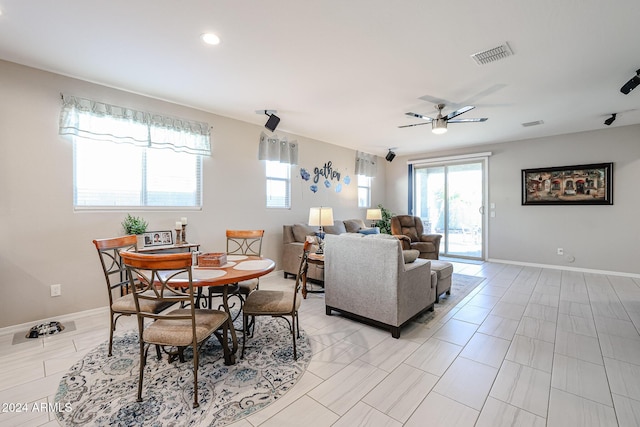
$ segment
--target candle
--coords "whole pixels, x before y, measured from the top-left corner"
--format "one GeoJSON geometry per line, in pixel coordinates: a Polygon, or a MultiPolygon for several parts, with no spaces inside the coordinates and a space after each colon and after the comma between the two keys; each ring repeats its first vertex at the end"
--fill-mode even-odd
{"type": "Polygon", "coordinates": [[[177,221],[175,225],[176,230],[177,229],[181,229],[182,227],[182,223],[179,221],[177,221]]]}
{"type": "Polygon", "coordinates": [[[187,225],[187,219],[186,217],[182,217],[181,220],[182,225],[187,225]]]}

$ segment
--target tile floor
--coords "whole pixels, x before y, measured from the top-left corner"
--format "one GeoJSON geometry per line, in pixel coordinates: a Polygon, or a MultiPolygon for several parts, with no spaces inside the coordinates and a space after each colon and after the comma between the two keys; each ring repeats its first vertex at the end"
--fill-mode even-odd
{"type": "MultiPolygon", "coordinates": [[[[309,335],[314,354],[306,372],[294,388],[281,399],[263,410],[236,423],[232,427],[277,426],[537,426],[639,426],[640,420],[640,279],[490,263],[476,264],[454,263],[454,272],[485,277],[483,282],[436,324],[425,325],[413,323],[404,328],[400,340],[391,339],[390,333],[334,315],[325,316],[323,294],[310,294],[301,309],[301,326],[309,335]]],[[[73,319],[78,330],[34,342],[12,345],[12,333],[0,336],[0,426],[57,426],[54,416],[46,412],[16,413],[5,405],[12,403],[51,403],[59,381],[71,365],[108,336],[106,311],[73,319]]],[[[275,274],[260,281],[263,287],[278,287],[293,281],[275,274]]],[[[130,319],[121,319],[118,332],[136,327],[130,319]]]]}

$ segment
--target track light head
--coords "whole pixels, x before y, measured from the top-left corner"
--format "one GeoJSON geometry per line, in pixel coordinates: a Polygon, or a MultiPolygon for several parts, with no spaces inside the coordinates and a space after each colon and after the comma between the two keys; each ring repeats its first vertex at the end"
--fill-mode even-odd
{"type": "Polygon", "coordinates": [[[616,113],[613,113],[610,118],[606,119],[604,122],[605,125],[610,126],[616,119],[616,113]]]}
{"type": "Polygon", "coordinates": [[[392,162],[396,155],[390,148],[385,158],[387,161],[392,162]]]}
{"type": "Polygon", "coordinates": [[[274,114],[278,111],[272,110],[264,110],[264,114],[268,116],[270,116],[265,125],[265,129],[266,128],[272,132],[274,132],[278,125],[280,121],[280,118],[274,114]]]}
{"type": "Polygon", "coordinates": [[[640,70],[639,68],[636,72],[636,76],[635,76],[628,81],[628,82],[624,84],[620,90],[623,94],[627,95],[628,94],[639,85],[640,85],[640,70]]]}

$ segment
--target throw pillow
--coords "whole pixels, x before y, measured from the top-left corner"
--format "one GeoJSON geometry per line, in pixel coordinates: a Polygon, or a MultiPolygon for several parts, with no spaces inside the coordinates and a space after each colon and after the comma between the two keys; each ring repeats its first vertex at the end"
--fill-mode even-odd
{"type": "Polygon", "coordinates": [[[405,264],[412,263],[417,259],[420,253],[418,250],[402,250],[403,254],[404,262],[405,264]]]}
{"type": "Polygon", "coordinates": [[[380,234],[380,230],[379,227],[374,227],[370,228],[363,228],[359,230],[358,229],[358,233],[366,235],[379,234],[380,234]]]}
{"type": "Polygon", "coordinates": [[[299,223],[293,225],[293,233],[294,237],[297,242],[305,242],[307,235],[315,235],[315,230],[305,224],[299,223]]]}
{"type": "Polygon", "coordinates": [[[326,234],[333,234],[337,235],[342,234],[347,232],[347,231],[343,222],[339,220],[335,220],[333,226],[326,226],[325,225],[324,230],[326,234]]]}
{"type": "Polygon", "coordinates": [[[361,229],[366,227],[363,220],[361,219],[350,219],[344,221],[344,225],[347,233],[356,233],[361,229]]]}

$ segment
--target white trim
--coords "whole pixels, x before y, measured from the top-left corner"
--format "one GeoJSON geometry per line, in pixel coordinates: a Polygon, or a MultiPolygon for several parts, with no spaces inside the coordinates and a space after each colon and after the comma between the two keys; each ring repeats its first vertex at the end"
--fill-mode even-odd
{"type": "Polygon", "coordinates": [[[51,317],[26,323],[14,325],[2,328],[0,328],[0,336],[12,334],[30,329],[32,326],[52,321],[59,321],[61,322],[68,321],[103,313],[105,314],[105,323],[108,326],[109,321],[108,316],[109,311],[108,306],[93,309],[51,317]]]}
{"type": "Polygon", "coordinates": [[[436,163],[449,162],[472,159],[487,158],[491,156],[493,152],[483,152],[481,153],[473,153],[469,154],[452,156],[432,158],[427,158],[411,160],[407,160],[407,164],[411,164],[413,165],[417,164],[419,165],[436,163]]]}
{"type": "Polygon", "coordinates": [[[621,272],[602,270],[591,269],[575,267],[556,265],[540,264],[498,259],[489,259],[486,261],[491,262],[523,266],[550,269],[573,271],[577,272],[606,275],[636,278],[640,278],[640,274],[634,273],[621,272]]]}

